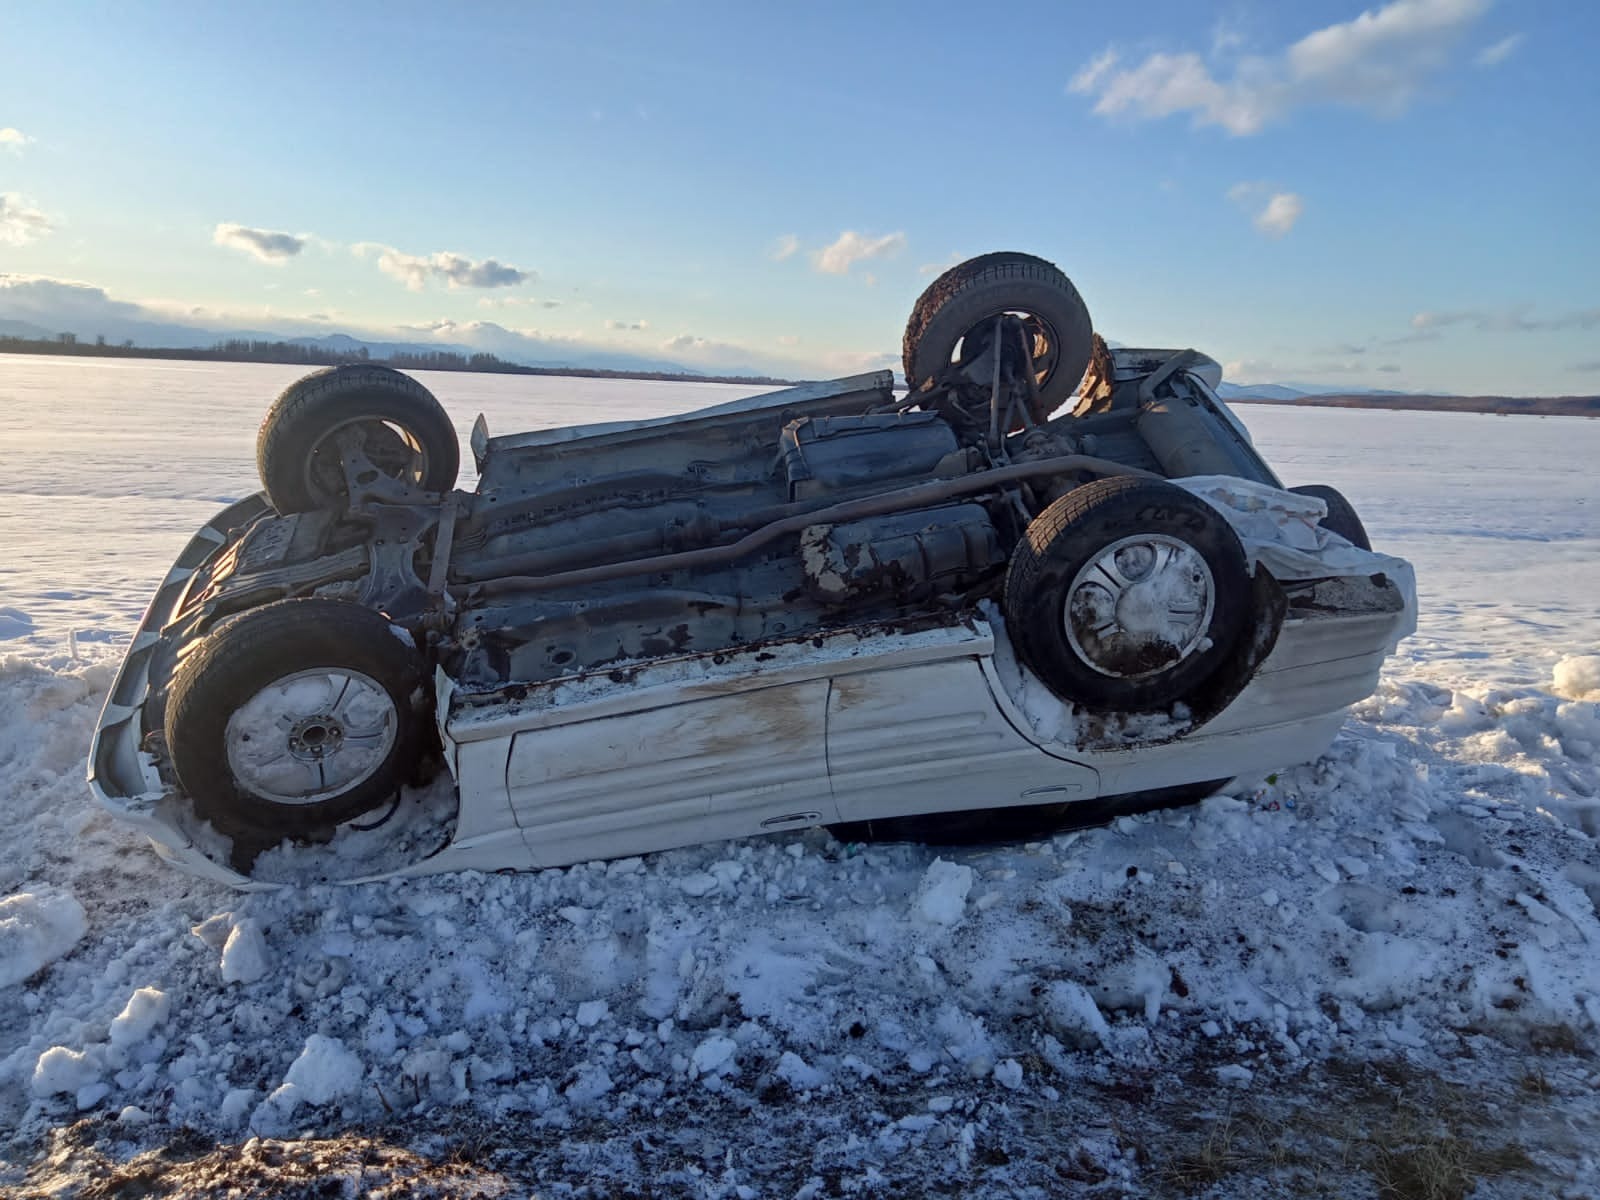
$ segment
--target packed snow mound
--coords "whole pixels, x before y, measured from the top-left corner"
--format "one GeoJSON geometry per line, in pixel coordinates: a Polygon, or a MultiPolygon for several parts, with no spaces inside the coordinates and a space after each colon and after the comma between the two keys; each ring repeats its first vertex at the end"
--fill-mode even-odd
{"type": "Polygon", "coordinates": [[[7,987],[22,982],[72,950],[88,931],[88,923],[84,909],[72,894],[52,889],[41,889],[9,896],[0,901],[0,987],[7,987]]]}
{"type": "Polygon", "coordinates": [[[1553,676],[1553,690],[1560,695],[1576,700],[1600,700],[1600,655],[1566,656],[1555,665],[1553,676]]]}

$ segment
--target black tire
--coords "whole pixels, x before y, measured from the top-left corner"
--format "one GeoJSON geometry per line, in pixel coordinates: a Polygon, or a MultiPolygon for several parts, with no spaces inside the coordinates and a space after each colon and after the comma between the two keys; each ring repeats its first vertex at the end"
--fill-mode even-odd
{"type": "Polygon", "coordinates": [[[1091,358],[1093,330],[1089,312],[1071,281],[1055,265],[1034,256],[1013,252],[998,252],[971,259],[943,273],[923,292],[912,311],[903,338],[903,364],[908,387],[915,393],[951,364],[953,354],[968,332],[1005,312],[1022,312],[1034,317],[1048,329],[1053,348],[1039,383],[1037,419],[1043,420],[1074,392],[1091,358]]]}
{"type": "Polygon", "coordinates": [[[454,485],[459,468],[459,449],[454,429],[443,407],[423,385],[399,371],[377,366],[347,365],[316,371],[291,384],[270,407],[257,434],[257,462],[261,481],[276,510],[286,515],[341,503],[347,489],[337,452],[328,439],[337,429],[359,424],[368,434],[368,451],[380,468],[429,492],[447,491],[454,485]]]}
{"type": "Polygon", "coordinates": [[[413,775],[429,739],[426,674],[421,654],[406,644],[383,615],[349,602],[311,598],[284,600],[246,612],[221,624],[183,659],[174,675],[166,711],[166,735],[173,766],[198,815],[225,832],[297,837],[325,831],[383,804],[413,775]],[[330,715],[308,711],[290,725],[262,723],[262,713],[285,711],[260,702],[266,690],[276,687],[324,688],[323,696],[314,698],[330,715]],[[332,785],[293,801],[260,785],[268,756],[293,773],[289,782],[310,781],[333,769],[332,785]],[[263,729],[285,739],[281,754],[260,751],[263,729]],[[380,735],[369,743],[357,720],[392,729],[392,739],[380,735]],[[357,709],[342,706],[357,674],[367,682],[355,682],[357,709]],[[334,673],[326,686],[309,673],[324,671],[334,673]],[[339,754],[364,749],[366,753],[338,763],[339,754]],[[339,773],[359,770],[340,790],[339,773]],[[347,682],[336,700],[340,672],[347,682]],[[245,765],[236,770],[231,749],[245,765]]]}
{"type": "Polygon", "coordinates": [[[1344,495],[1334,488],[1326,485],[1303,485],[1287,489],[1291,492],[1323,500],[1327,506],[1327,514],[1318,524],[1343,537],[1362,550],[1371,551],[1370,539],[1356,510],[1344,495]]]}
{"type": "Polygon", "coordinates": [[[1191,699],[1224,664],[1252,614],[1251,586],[1243,548],[1224,518],[1197,496],[1167,481],[1118,476],[1089,483],[1058,499],[1032,521],[1010,557],[1002,604],[1008,633],[1019,656],[1061,699],[1100,712],[1149,712],[1191,699]],[[1125,552],[1133,569],[1145,555],[1145,570],[1160,569],[1160,577],[1146,574],[1123,586],[1129,608],[1115,597],[1113,576],[1090,577],[1108,552],[1120,572],[1125,552]],[[1193,605],[1179,645],[1138,625],[1155,620],[1153,601],[1159,600],[1169,631],[1174,622],[1173,588],[1186,589],[1176,599],[1193,605]],[[1086,628],[1113,612],[1112,632],[1086,628]],[[1209,620],[1203,603],[1209,590],[1209,620]],[[1139,543],[1142,534],[1159,540],[1139,543]]]}

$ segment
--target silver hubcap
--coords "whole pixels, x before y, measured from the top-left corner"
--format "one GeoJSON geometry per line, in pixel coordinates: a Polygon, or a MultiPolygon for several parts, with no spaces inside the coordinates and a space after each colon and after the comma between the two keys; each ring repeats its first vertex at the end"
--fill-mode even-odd
{"type": "Polygon", "coordinates": [[[386,759],[397,737],[398,720],[395,705],[385,689],[368,675],[349,669],[321,668],[294,673],[266,685],[230,716],[224,736],[230,769],[241,786],[266,800],[289,805],[313,804],[345,792],[369,779],[386,759]]]}
{"type": "Polygon", "coordinates": [[[1154,533],[1133,535],[1114,542],[1078,571],[1066,593],[1063,621],[1071,647],[1085,663],[1100,674],[1123,679],[1139,679],[1167,670],[1200,650],[1214,611],[1215,591],[1212,574],[1203,556],[1182,540],[1154,533]]]}

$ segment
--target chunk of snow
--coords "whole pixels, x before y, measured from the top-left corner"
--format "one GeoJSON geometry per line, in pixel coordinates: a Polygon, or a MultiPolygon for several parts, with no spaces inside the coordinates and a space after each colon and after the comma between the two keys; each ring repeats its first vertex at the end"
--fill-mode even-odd
{"type": "Polygon", "coordinates": [[[609,1004],[604,1000],[591,1000],[579,1004],[576,1013],[576,1023],[583,1028],[589,1028],[601,1023],[609,1014],[609,1004]]]}
{"type": "Polygon", "coordinates": [[[682,877],[677,881],[680,889],[689,896],[697,898],[705,896],[716,890],[719,885],[718,878],[706,872],[695,872],[682,877]]]}
{"type": "Polygon", "coordinates": [[[567,1086],[563,1093],[569,1102],[576,1107],[589,1107],[612,1090],[614,1084],[608,1072],[597,1064],[586,1062],[578,1066],[574,1080],[567,1086]]]}
{"type": "Polygon", "coordinates": [[[1023,1078],[1023,1070],[1020,1064],[1014,1059],[1006,1059],[997,1064],[993,1069],[993,1076],[996,1081],[1009,1090],[1017,1090],[1022,1086],[1023,1078]]]}
{"type": "Polygon", "coordinates": [[[1553,674],[1553,691],[1572,700],[1600,699],[1600,655],[1565,656],[1556,664],[1553,674]]]}
{"type": "Polygon", "coordinates": [[[1059,980],[1051,983],[1043,999],[1043,1013],[1052,1030],[1065,1042],[1083,1048],[1097,1048],[1107,1042],[1110,1036],[1110,1029],[1098,1006],[1085,987],[1072,980],[1059,980]]]}
{"type": "Polygon", "coordinates": [[[85,912],[74,896],[66,891],[41,889],[9,896],[0,901],[0,988],[21,982],[68,953],[86,933],[88,927],[85,912]]]}
{"type": "Polygon", "coordinates": [[[719,1035],[712,1035],[698,1045],[691,1056],[690,1065],[695,1075],[705,1075],[714,1072],[720,1074],[727,1073],[737,1050],[737,1044],[730,1038],[719,1035]]]}
{"type": "Polygon", "coordinates": [[[220,965],[223,982],[253,983],[267,974],[270,964],[265,938],[258,924],[252,919],[246,919],[234,924],[223,948],[220,965]]]}
{"type": "Polygon", "coordinates": [[[786,1051],[781,1055],[774,1073],[797,1091],[804,1091],[816,1088],[826,1081],[826,1076],[820,1071],[808,1064],[798,1055],[790,1051],[786,1051]]]}
{"type": "Polygon", "coordinates": [[[249,1088],[233,1088],[226,1093],[218,1109],[218,1117],[225,1127],[235,1129],[242,1125],[249,1113],[256,1097],[256,1090],[249,1088]]]}
{"type": "Polygon", "coordinates": [[[138,988],[131,996],[122,1011],[109,1025],[109,1039],[114,1046],[126,1048],[146,1041],[157,1027],[165,1023],[171,1010],[171,1000],[167,993],[151,987],[138,988]]]}
{"type": "Polygon", "coordinates": [[[932,925],[951,926],[960,920],[964,914],[967,896],[973,885],[975,874],[971,867],[936,858],[923,874],[913,904],[913,913],[919,920],[932,925]]]}
{"type": "Polygon", "coordinates": [[[31,1082],[31,1089],[35,1096],[44,1097],[67,1093],[75,1094],[81,1089],[99,1080],[102,1069],[97,1055],[90,1051],[76,1051],[64,1046],[54,1046],[45,1051],[37,1060],[31,1082]]]}
{"type": "Polygon", "coordinates": [[[214,915],[203,922],[192,927],[190,933],[215,951],[221,951],[232,931],[233,925],[233,912],[225,911],[214,915]]]}
{"type": "Polygon", "coordinates": [[[314,1033],[307,1040],[300,1054],[291,1065],[285,1077],[285,1084],[293,1086],[295,1099],[315,1105],[324,1104],[355,1093],[359,1089],[364,1070],[361,1060],[338,1039],[314,1033]]]}
{"type": "Polygon", "coordinates": [[[1247,1087],[1253,1080],[1254,1074],[1252,1070],[1239,1064],[1229,1064],[1216,1068],[1215,1073],[1220,1082],[1240,1087],[1247,1087]]]}

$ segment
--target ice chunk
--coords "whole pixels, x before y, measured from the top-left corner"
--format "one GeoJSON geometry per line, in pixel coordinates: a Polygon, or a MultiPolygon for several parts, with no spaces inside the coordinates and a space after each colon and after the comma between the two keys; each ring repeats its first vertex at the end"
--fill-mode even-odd
{"type": "Polygon", "coordinates": [[[785,1051],[780,1057],[775,1070],[776,1075],[797,1091],[803,1091],[816,1088],[826,1081],[826,1076],[820,1071],[806,1063],[801,1057],[791,1051],[785,1051]]]}
{"type": "Polygon", "coordinates": [[[325,1104],[354,1093],[359,1089],[364,1070],[361,1060],[337,1039],[314,1033],[307,1040],[301,1053],[291,1065],[285,1077],[285,1084],[292,1086],[294,1099],[316,1105],[325,1104]]]}
{"type": "Polygon", "coordinates": [[[590,1000],[579,1004],[576,1011],[576,1023],[583,1028],[589,1028],[595,1026],[609,1016],[609,1006],[606,1000],[590,1000]]]}
{"type": "Polygon", "coordinates": [[[118,1047],[125,1048],[142,1043],[148,1039],[155,1029],[165,1022],[171,1010],[171,1000],[167,993],[151,987],[138,988],[131,996],[122,1011],[110,1024],[109,1037],[112,1044],[118,1047]]]}
{"type": "Polygon", "coordinates": [[[238,1128],[248,1116],[256,1096],[255,1090],[250,1088],[234,1088],[227,1091],[218,1110],[218,1117],[225,1128],[238,1128]]]}
{"type": "Polygon", "coordinates": [[[9,896],[0,901],[0,988],[21,982],[68,953],[87,932],[87,921],[83,908],[73,895],[63,891],[43,889],[9,896]]]}
{"type": "Polygon", "coordinates": [[[719,1035],[714,1035],[707,1038],[696,1047],[691,1058],[691,1066],[695,1075],[704,1075],[712,1073],[724,1074],[729,1072],[738,1045],[730,1038],[719,1035]]]}
{"type": "Polygon", "coordinates": [[[65,1046],[54,1046],[44,1052],[37,1060],[31,1082],[31,1089],[36,1096],[43,1097],[66,1093],[73,1094],[100,1080],[101,1066],[97,1055],[91,1051],[75,1051],[65,1046]]]}
{"type": "Polygon", "coordinates": [[[1110,1039],[1110,1029],[1094,999],[1082,985],[1070,980],[1058,980],[1051,984],[1043,999],[1043,1010],[1046,1021],[1064,1042],[1084,1048],[1098,1048],[1110,1039]]]}
{"type": "Polygon", "coordinates": [[[264,936],[256,922],[250,918],[234,924],[224,946],[221,959],[221,971],[224,982],[252,983],[266,975],[269,969],[269,956],[264,936]]]}
{"type": "Polygon", "coordinates": [[[1600,699],[1600,655],[1565,656],[1556,664],[1553,674],[1553,690],[1558,694],[1574,700],[1600,699]]]}
{"type": "Polygon", "coordinates": [[[613,1089],[614,1084],[608,1072],[597,1064],[586,1062],[578,1066],[574,1080],[566,1087],[564,1094],[569,1102],[576,1107],[586,1107],[593,1104],[613,1089]]]}
{"type": "Polygon", "coordinates": [[[913,903],[913,914],[927,924],[952,926],[964,916],[966,899],[974,881],[974,872],[970,867],[936,858],[924,873],[913,903]]]}
{"type": "Polygon", "coordinates": [[[695,872],[682,877],[678,881],[678,885],[683,892],[689,896],[697,898],[705,896],[716,890],[720,883],[715,876],[705,872],[695,872]]]}
{"type": "Polygon", "coordinates": [[[1006,1059],[996,1065],[993,1069],[993,1076],[996,1081],[1009,1090],[1017,1090],[1022,1086],[1023,1078],[1023,1070],[1020,1064],[1014,1059],[1006,1059]]]}

